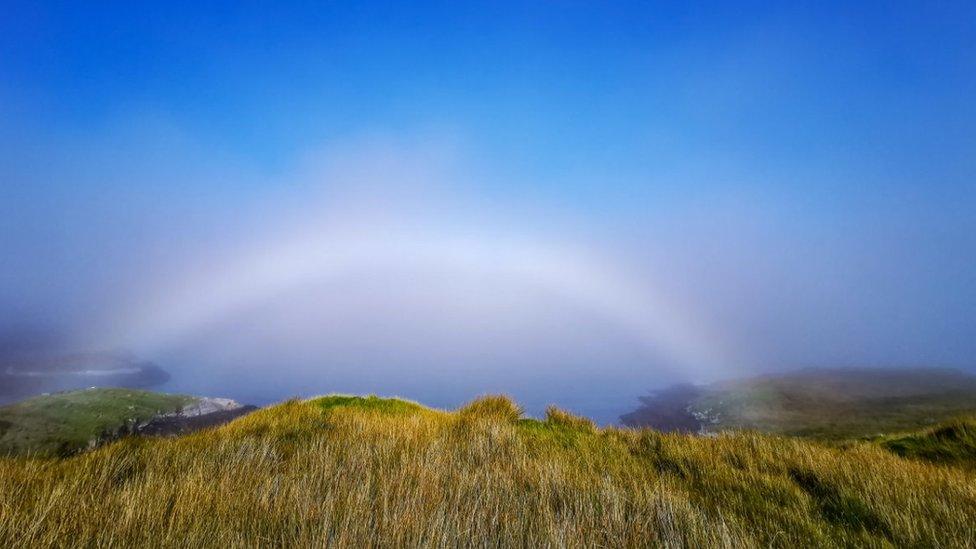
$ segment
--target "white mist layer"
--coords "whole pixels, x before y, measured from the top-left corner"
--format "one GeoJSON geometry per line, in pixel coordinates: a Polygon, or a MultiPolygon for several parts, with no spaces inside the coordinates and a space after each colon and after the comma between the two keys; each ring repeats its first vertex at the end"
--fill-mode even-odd
{"type": "MultiPolygon", "coordinates": [[[[531,317],[532,292],[573,304],[601,320],[609,321],[660,361],[680,365],[688,376],[699,378],[728,371],[730,357],[720,352],[718,340],[709,337],[681,305],[653,292],[645,277],[643,286],[610,268],[605,261],[579,252],[572,253],[551,246],[545,247],[522,240],[495,238],[455,237],[441,233],[399,233],[390,236],[368,235],[341,238],[327,233],[302,235],[213,269],[192,279],[179,281],[140,313],[132,313],[133,322],[122,343],[133,348],[159,349],[227,320],[254,305],[294,291],[321,292],[320,286],[331,279],[341,281],[322,295],[305,295],[306,299],[330,308],[329,292],[345,296],[365,294],[361,307],[370,308],[361,281],[382,274],[392,285],[420,277],[463,285],[450,291],[453,301],[441,303],[443,296],[427,294],[427,310],[453,310],[451,318],[419,317],[414,321],[435,325],[450,322],[453,329],[469,324],[471,337],[476,337],[479,324],[487,317],[499,314],[500,302],[511,296],[510,288],[520,288],[530,295],[521,297],[526,303],[512,303],[502,308],[512,315],[531,317]]],[[[546,325],[535,325],[536,337],[546,338],[546,325]]]]}
{"type": "Polygon", "coordinates": [[[455,404],[484,391],[535,392],[539,402],[600,394],[601,402],[630,399],[650,388],[677,379],[701,381],[806,365],[971,365],[972,271],[970,198],[957,198],[954,209],[909,195],[825,194],[819,187],[779,189],[764,172],[724,174],[753,185],[708,185],[700,151],[682,156],[690,165],[619,182],[615,173],[520,183],[509,178],[518,168],[485,166],[453,136],[367,137],[332,142],[298,156],[291,168],[269,172],[153,118],[120,120],[121,131],[64,141],[59,161],[28,149],[7,151],[22,184],[0,187],[0,248],[10,260],[0,271],[0,347],[23,345],[17,322],[53,327],[64,351],[126,349],[171,371],[175,390],[220,394],[262,401],[333,391],[399,393],[434,403],[455,404]]]}

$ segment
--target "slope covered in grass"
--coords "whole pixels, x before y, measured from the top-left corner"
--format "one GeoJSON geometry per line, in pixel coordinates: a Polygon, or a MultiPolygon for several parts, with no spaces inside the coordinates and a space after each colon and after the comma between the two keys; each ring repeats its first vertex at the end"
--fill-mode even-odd
{"type": "Polygon", "coordinates": [[[976,418],[961,418],[918,433],[912,433],[888,437],[881,442],[882,446],[901,456],[922,459],[938,463],[957,465],[976,470],[976,418]]]}
{"type": "Polygon", "coordinates": [[[851,438],[902,432],[933,425],[960,415],[976,413],[976,377],[956,370],[931,368],[901,369],[811,369],[722,382],[704,386],[679,386],[642,399],[642,407],[621,418],[628,425],[692,431],[716,432],[725,429],[751,429],[774,433],[838,441],[851,438]]]}
{"type": "Polygon", "coordinates": [[[69,459],[0,458],[0,546],[114,545],[183,547],[280,545],[289,546],[593,546],[616,547],[659,545],[679,547],[912,546],[966,547],[976,545],[976,477],[968,470],[902,458],[874,444],[860,443],[846,449],[753,433],[698,437],[645,430],[599,429],[586,420],[552,408],[543,421],[523,418],[518,407],[506,398],[488,397],[450,413],[404,401],[353,397],[326,397],[307,401],[291,401],[259,411],[221,427],[178,438],[158,439],[129,438],[69,459]]]}
{"type": "Polygon", "coordinates": [[[175,412],[194,401],[193,397],[119,388],[101,388],[39,396],[16,403],[0,407],[0,454],[17,454],[30,452],[43,455],[69,454],[88,447],[108,432],[123,430],[135,423],[147,420],[161,413],[175,412]]]}

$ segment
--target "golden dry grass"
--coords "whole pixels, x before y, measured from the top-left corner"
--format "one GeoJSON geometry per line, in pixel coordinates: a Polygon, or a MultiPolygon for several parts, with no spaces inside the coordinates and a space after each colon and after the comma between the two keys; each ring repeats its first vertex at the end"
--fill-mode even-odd
{"type": "Polygon", "coordinates": [[[598,429],[586,420],[552,409],[545,421],[520,419],[518,407],[500,396],[479,400],[455,412],[442,412],[401,401],[330,397],[309,401],[291,401],[255,413],[217,429],[173,439],[128,439],[70,459],[0,458],[0,547],[96,546],[142,547],[365,546],[504,546],[685,547],[910,546],[959,547],[976,546],[976,477],[966,470],[903,459],[868,443],[841,450],[800,440],[744,433],[708,438],[619,429],[598,429]]]}

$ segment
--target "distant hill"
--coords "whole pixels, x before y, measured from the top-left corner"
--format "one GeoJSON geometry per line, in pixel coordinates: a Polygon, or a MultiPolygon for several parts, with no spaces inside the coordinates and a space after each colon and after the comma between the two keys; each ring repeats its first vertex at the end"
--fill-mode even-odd
{"type": "Polygon", "coordinates": [[[143,389],[154,387],[169,380],[170,375],[156,364],[139,360],[127,353],[102,352],[87,352],[36,356],[28,354],[15,355],[5,354],[0,356],[0,405],[36,395],[94,387],[121,387],[143,389]]]}
{"type": "Polygon", "coordinates": [[[331,396],[271,406],[210,430],[168,439],[127,437],[79,456],[51,458],[0,457],[0,547],[120,546],[131,547],[353,546],[363,547],[976,547],[976,471],[929,453],[932,449],[962,454],[973,449],[953,433],[923,432],[914,448],[861,440],[842,446],[752,432],[732,432],[706,437],[634,429],[598,428],[589,420],[552,408],[543,420],[524,418],[518,405],[503,397],[484,397],[454,411],[435,410],[409,401],[372,397],[331,396]]]}
{"type": "Polygon", "coordinates": [[[255,408],[242,406],[231,400],[166,394],[119,388],[101,388],[44,395],[0,407],[0,454],[70,455],[129,434],[167,434],[187,431],[227,421],[255,408]]]}
{"type": "Polygon", "coordinates": [[[855,369],[810,369],[721,382],[704,386],[681,385],[643,397],[639,409],[620,417],[625,425],[654,427],[658,429],[708,433],[729,429],[753,429],[767,432],[834,440],[902,432],[933,425],[957,416],[976,413],[976,377],[953,369],[918,368],[912,369],[855,369]]]}

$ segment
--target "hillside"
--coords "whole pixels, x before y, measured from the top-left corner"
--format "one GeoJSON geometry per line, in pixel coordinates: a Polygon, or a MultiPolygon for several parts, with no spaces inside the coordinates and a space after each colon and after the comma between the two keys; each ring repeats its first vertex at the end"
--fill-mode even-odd
{"type": "Polygon", "coordinates": [[[643,406],[621,418],[626,425],[690,432],[716,432],[726,429],[753,429],[766,432],[838,441],[858,437],[866,437],[915,430],[957,417],[976,413],[976,377],[956,370],[928,368],[906,369],[807,369],[793,372],[727,381],[704,386],[677,386],[640,399],[643,406]]]}
{"type": "Polygon", "coordinates": [[[976,418],[960,418],[923,431],[884,437],[879,441],[882,446],[899,455],[937,463],[954,465],[976,470],[976,418]]]}
{"type": "Polygon", "coordinates": [[[90,448],[123,435],[146,431],[163,434],[170,430],[179,431],[180,423],[199,421],[210,415],[229,411],[222,408],[244,409],[231,401],[181,395],[174,395],[119,388],[100,388],[43,395],[5,406],[0,406],[0,454],[67,455],[90,448]]]}
{"type": "Polygon", "coordinates": [[[452,413],[401,400],[333,396],[303,401],[294,400],[247,415],[221,427],[174,438],[128,438],[68,459],[0,458],[0,546],[255,546],[651,546],[690,547],[909,546],[967,547],[976,544],[976,477],[971,470],[901,457],[877,444],[862,442],[841,448],[803,440],[751,433],[728,433],[713,437],[666,434],[651,430],[597,429],[588,421],[551,408],[545,420],[526,419],[512,402],[502,397],[482,398],[452,413]]]}

